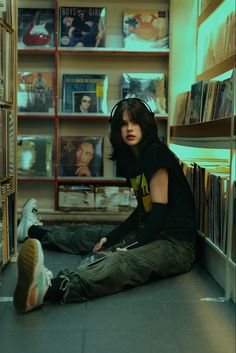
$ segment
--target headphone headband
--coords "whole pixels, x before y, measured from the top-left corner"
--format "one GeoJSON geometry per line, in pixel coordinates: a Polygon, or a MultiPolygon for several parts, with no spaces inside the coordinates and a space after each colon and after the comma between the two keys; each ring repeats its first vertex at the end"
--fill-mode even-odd
{"type": "Polygon", "coordinates": [[[118,106],[123,102],[127,102],[130,103],[130,100],[134,100],[140,102],[144,107],[145,105],[146,110],[147,110],[149,115],[153,118],[154,118],[154,114],[151,109],[147,102],[146,102],[143,100],[139,98],[134,97],[132,98],[126,98],[119,101],[118,101],[112,109],[110,115],[109,123],[111,123],[113,118],[113,115],[118,106]]]}

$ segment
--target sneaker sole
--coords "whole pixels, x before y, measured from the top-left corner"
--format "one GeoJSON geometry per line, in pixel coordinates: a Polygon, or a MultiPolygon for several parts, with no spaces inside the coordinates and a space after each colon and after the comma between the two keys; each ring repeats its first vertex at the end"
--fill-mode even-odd
{"type": "Polygon", "coordinates": [[[28,304],[29,295],[34,279],[37,275],[38,271],[42,266],[44,262],[44,257],[42,249],[40,242],[36,239],[27,239],[23,245],[19,254],[18,259],[18,279],[15,291],[14,292],[13,303],[15,307],[19,312],[23,313],[30,310],[34,308],[34,306],[28,304]]]}

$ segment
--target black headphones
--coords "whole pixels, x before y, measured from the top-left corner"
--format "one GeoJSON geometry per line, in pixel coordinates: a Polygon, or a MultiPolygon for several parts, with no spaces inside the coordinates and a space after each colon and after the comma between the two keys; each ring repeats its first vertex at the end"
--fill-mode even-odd
{"type": "Polygon", "coordinates": [[[155,114],[152,111],[148,103],[143,100],[139,98],[134,97],[132,98],[127,98],[123,99],[116,103],[114,107],[112,109],[110,115],[109,123],[111,124],[112,122],[113,116],[115,111],[119,105],[123,102],[127,102],[128,104],[132,105],[132,102],[129,101],[134,100],[140,102],[145,108],[148,114],[149,114],[153,119],[155,114]]]}

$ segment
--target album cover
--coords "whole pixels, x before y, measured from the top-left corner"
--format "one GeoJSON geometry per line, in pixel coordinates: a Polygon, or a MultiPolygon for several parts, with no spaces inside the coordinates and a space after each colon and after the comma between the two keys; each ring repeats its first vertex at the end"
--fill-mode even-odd
{"type": "Polygon", "coordinates": [[[130,187],[116,186],[97,186],[95,189],[95,207],[97,211],[114,212],[128,212],[134,209],[137,205],[137,201],[135,195],[130,187]]]}
{"type": "Polygon", "coordinates": [[[85,136],[61,136],[60,142],[59,171],[59,176],[74,177],[95,177],[103,175],[103,137],[85,136]]]}
{"type": "Polygon", "coordinates": [[[105,17],[106,9],[102,7],[60,7],[60,33],[59,46],[66,47],[104,47],[105,29],[105,17]]]}
{"type": "Polygon", "coordinates": [[[42,112],[50,114],[54,112],[54,72],[18,72],[18,98],[17,96],[18,103],[18,112],[42,112]]]}
{"type": "Polygon", "coordinates": [[[202,121],[202,120],[206,98],[208,85],[209,85],[209,80],[202,80],[192,84],[191,88],[190,99],[190,109],[189,122],[190,124],[194,123],[198,123],[202,121]]]}
{"type": "Polygon", "coordinates": [[[58,189],[58,206],[60,210],[68,211],[72,210],[87,211],[94,211],[94,186],[90,185],[60,185],[58,189]]]}
{"type": "Polygon", "coordinates": [[[18,177],[23,178],[48,178],[53,177],[54,173],[53,169],[54,163],[54,149],[53,138],[52,136],[44,135],[39,136],[37,135],[19,135],[17,139],[18,170],[18,177]]]}
{"type": "Polygon", "coordinates": [[[93,113],[107,113],[107,100],[108,80],[108,76],[104,74],[63,74],[63,87],[62,110],[63,112],[67,112],[86,113],[86,114],[93,113]]]}
{"type": "Polygon", "coordinates": [[[174,117],[174,125],[182,125],[184,124],[187,108],[187,104],[190,91],[186,91],[178,94],[176,98],[175,108],[174,117]]]}
{"type": "Polygon", "coordinates": [[[124,47],[131,49],[139,49],[146,50],[144,49],[169,48],[169,15],[168,10],[148,9],[125,9],[123,16],[124,47]]]}
{"type": "Polygon", "coordinates": [[[55,46],[55,9],[29,8],[18,8],[18,49],[23,49],[39,47],[42,48],[49,48],[55,46]]]}
{"type": "Polygon", "coordinates": [[[164,73],[123,73],[122,76],[121,91],[122,99],[129,98],[139,98],[145,101],[150,107],[153,112],[159,114],[167,114],[167,75],[164,73]]]}

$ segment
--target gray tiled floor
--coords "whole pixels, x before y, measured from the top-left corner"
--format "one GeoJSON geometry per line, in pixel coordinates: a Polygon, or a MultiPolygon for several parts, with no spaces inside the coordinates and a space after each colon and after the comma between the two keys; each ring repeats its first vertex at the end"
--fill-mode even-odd
{"type": "MultiPolygon", "coordinates": [[[[0,351],[6,353],[23,353],[27,352],[42,353],[50,351],[54,353],[163,353],[235,353],[235,308],[232,302],[207,301],[203,298],[219,298],[223,296],[222,290],[203,268],[196,264],[189,273],[179,276],[150,283],[144,286],[107,297],[100,298],[86,303],[78,304],[69,304],[64,306],[48,304],[39,309],[24,315],[17,314],[10,301],[0,302],[0,351]]],[[[64,267],[75,267],[78,262],[77,256],[57,252],[45,251],[46,265],[55,272],[64,267]]],[[[17,274],[16,265],[11,263],[4,269],[0,282],[0,297],[9,300],[13,292],[17,274]]]]}

